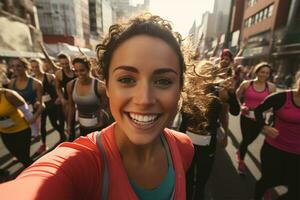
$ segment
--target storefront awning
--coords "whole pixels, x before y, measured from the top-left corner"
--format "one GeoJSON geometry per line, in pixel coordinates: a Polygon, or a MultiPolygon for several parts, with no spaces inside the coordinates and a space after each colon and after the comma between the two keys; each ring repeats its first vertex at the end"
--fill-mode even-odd
{"type": "Polygon", "coordinates": [[[295,55],[300,55],[300,50],[295,50],[293,51],[286,51],[278,52],[274,52],[272,55],[276,57],[276,56],[280,56],[295,55]]]}
{"type": "Polygon", "coordinates": [[[249,48],[251,47],[245,49],[243,53],[243,56],[245,59],[255,57],[265,56],[269,54],[269,48],[270,50],[269,46],[261,46],[257,47],[253,47],[249,48]]]}
{"type": "MultiPolygon", "coordinates": [[[[78,56],[82,55],[78,48],[78,47],[70,45],[66,43],[59,43],[55,44],[45,44],[45,46],[50,55],[54,56],[55,58],[58,54],[63,53],[64,53],[72,57],[78,56]]],[[[86,48],[81,48],[80,46],[80,50],[86,55],[90,57],[96,57],[96,52],[86,48]]]]}
{"type": "Polygon", "coordinates": [[[38,52],[32,52],[18,51],[12,50],[0,49],[0,57],[17,57],[34,58],[45,58],[43,54],[38,52]]]}

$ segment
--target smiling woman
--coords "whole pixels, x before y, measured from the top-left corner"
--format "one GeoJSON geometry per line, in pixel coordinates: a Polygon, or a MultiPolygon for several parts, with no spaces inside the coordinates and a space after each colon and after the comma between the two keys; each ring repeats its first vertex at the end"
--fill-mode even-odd
{"type": "Polygon", "coordinates": [[[160,17],[147,14],[135,18],[125,24],[114,25],[110,28],[108,37],[104,39],[102,43],[97,46],[97,54],[102,67],[106,85],[106,92],[109,99],[110,110],[116,122],[99,133],[95,132],[80,138],[71,143],[64,143],[54,150],[39,160],[26,170],[15,180],[0,186],[0,197],[18,198],[17,194],[22,194],[22,199],[140,199],[185,199],[185,173],[191,162],[193,155],[193,147],[189,138],[184,134],[167,129],[166,127],[175,115],[183,83],[183,74],[185,70],[184,57],[180,47],[180,36],[173,33],[170,24],[160,17]],[[16,189],[25,191],[15,194],[16,189]]]}

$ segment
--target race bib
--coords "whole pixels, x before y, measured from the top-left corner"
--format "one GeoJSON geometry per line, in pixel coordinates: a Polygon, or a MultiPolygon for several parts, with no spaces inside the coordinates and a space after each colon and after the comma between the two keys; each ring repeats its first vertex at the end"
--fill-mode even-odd
{"type": "Polygon", "coordinates": [[[190,138],[192,141],[192,143],[197,145],[204,146],[209,146],[211,140],[211,136],[209,135],[201,135],[193,133],[189,131],[186,131],[186,133],[190,138]]]}
{"type": "Polygon", "coordinates": [[[51,96],[48,94],[46,94],[42,96],[43,103],[44,102],[49,102],[51,100],[51,96]]]}
{"type": "Polygon", "coordinates": [[[253,119],[255,119],[255,115],[253,110],[251,110],[247,113],[246,117],[253,119]]]}
{"type": "Polygon", "coordinates": [[[96,125],[97,125],[98,121],[98,118],[97,117],[89,118],[84,118],[79,116],[79,122],[82,126],[87,127],[92,127],[96,125]]]}
{"type": "Polygon", "coordinates": [[[11,118],[7,117],[8,118],[0,118],[0,127],[3,128],[8,128],[14,126],[15,124],[13,120],[11,118]]]}

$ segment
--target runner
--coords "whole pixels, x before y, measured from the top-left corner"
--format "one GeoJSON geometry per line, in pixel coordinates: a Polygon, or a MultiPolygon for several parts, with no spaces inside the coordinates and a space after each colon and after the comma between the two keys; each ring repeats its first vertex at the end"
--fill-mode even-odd
{"type": "Polygon", "coordinates": [[[29,106],[29,110],[33,113],[33,118],[36,123],[33,123],[30,125],[32,130],[32,135],[36,140],[39,136],[40,116],[43,110],[44,106],[42,100],[42,90],[43,92],[42,84],[36,79],[28,75],[29,66],[30,66],[27,60],[23,58],[14,58],[10,60],[10,66],[14,69],[15,79],[12,79],[8,87],[13,90],[17,91],[24,99],[28,105],[29,106]]]}
{"type": "MultiPolygon", "coordinates": [[[[69,109],[68,101],[68,97],[67,90],[66,86],[68,82],[74,79],[75,79],[75,74],[73,70],[70,65],[70,58],[65,54],[60,54],[58,57],[60,65],[63,68],[55,72],[56,79],[55,77],[55,81],[56,89],[61,105],[60,107],[60,117],[64,117],[64,121],[66,121],[68,116],[68,107],[69,109]]],[[[75,114],[73,117],[71,129],[69,133],[69,141],[73,141],[75,138],[75,114]]]]}
{"type": "Polygon", "coordinates": [[[29,111],[28,106],[25,101],[18,93],[14,91],[9,89],[4,89],[1,85],[0,90],[0,133],[2,140],[4,144],[11,154],[17,158],[24,166],[24,167],[28,167],[33,162],[30,156],[30,149],[31,141],[30,143],[31,135],[31,130],[29,124],[35,123],[31,112],[29,111]]]}
{"type": "Polygon", "coordinates": [[[277,199],[296,200],[300,199],[300,192],[299,188],[300,184],[300,119],[300,72],[299,70],[295,77],[296,83],[296,89],[283,91],[269,96],[264,100],[264,102],[255,109],[255,115],[261,131],[267,135],[261,151],[261,155],[262,177],[256,182],[255,191],[255,199],[261,199],[261,198],[269,188],[275,187],[279,185],[285,185],[288,187],[288,191],[277,199]],[[269,109],[272,108],[274,113],[274,127],[265,124],[263,113],[269,109]]]}
{"type": "Polygon", "coordinates": [[[226,130],[228,121],[228,104],[232,115],[239,115],[239,106],[235,95],[231,96],[228,96],[228,88],[232,83],[224,78],[222,82],[218,79],[218,84],[213,84],[219,74],[212,74],[213,64],[209,62],[200,63],[193,72],[188,73],[186,78],[187,82],[184,92],[183,98],[182,117],[182,121],[180,129],[181,132],[185,132],[191,139],[195,148],[195,152],[192,163],[187,174],[187,200],[203,200],[205,196],[204,193],[206,183],[211,173],[215,157],[217,143],[218,131],[221,125],[225,130],[221,137],[219,139],[225,148],[227,145],[228,130],[226,130]]]}
{"type": "Polygon", "coordinates": [[[271,66],[265,62],[257,64],[254,70],[256,77],[255,79],[243,81],[239,88],[238,88],[236,93],[239,100],[243,96],[243,104],[241,104],[241,112],[240,123],[242,136],[242,140],[239,149],[237,153],[238,169],[238,173],[244,174],[246,170],[246,166],[244,161],[245,155],[247,151],[248,146],[256,139],[260,131],[256,125],[255,127],[255,123],[254,109],[270,94],[276,91],[276,86],[272,83],[268,82],[268,78],[270,77],[271,71],[271,66]]]}
{"type": "Polygon", "coordinates": [[[91,76],[90,67],[89,61],[85,58],[78,57],[74,59],[72,63],[75,69],[75,73],[78,78],[69,82],[67,85],[67,89],[69,98],[69,103],[70,107],[68,121],[68,129],[71,130],[72,123],[72,119],[75,113],[75,105],[78,111],[79,120],[80,134],[84,136],[88,134],[97,130],[101,130],[106,124],[107,118],[104,116],[108,109],[107,100],[104,83],[99,81],[91,76]]]}
{"type": "Polygon", "coordinates": [[[64,129],[63,125],[64,123],[61,119],[63,118],[58,117],[59,113],[58,106],[59,100],[56,93],[55,86],[55,76],[52,74],[45,73],[42,68],[42,62],[38,59],[31,59],[30,63],[31,65],[32,70],[35,75],[35,79],[36,77],[41,83],[42,81],[43,90],[43,94],[42,98],[44,103],[45,103],[45,108],[42,113],[41,118],[41,132],[42,144],[39,148],[37,152],[41,153],[47,149],[46,142],[46,120],[47,116],[48,116],[52,126],[58,132],[60,136],[60,141],[58,142],[62,142],[66,140],[66,137],[64,133],[64,129]],[[57,121],[59,121],[59,125],[58,123],[57,121]]]}

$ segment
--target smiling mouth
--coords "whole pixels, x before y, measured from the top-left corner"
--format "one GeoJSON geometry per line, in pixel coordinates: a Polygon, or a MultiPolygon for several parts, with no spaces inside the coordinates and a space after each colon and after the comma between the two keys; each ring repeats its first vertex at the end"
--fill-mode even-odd
{"type": "Polygon", "coordinates": [[[150,125],[157,121],[158,119],[161,115],[162,114],[142,114],[130,113],[131,112],[127,113],[127,114],[132,121],[136,124],[140,126],[149,125],[150,125]]]}

